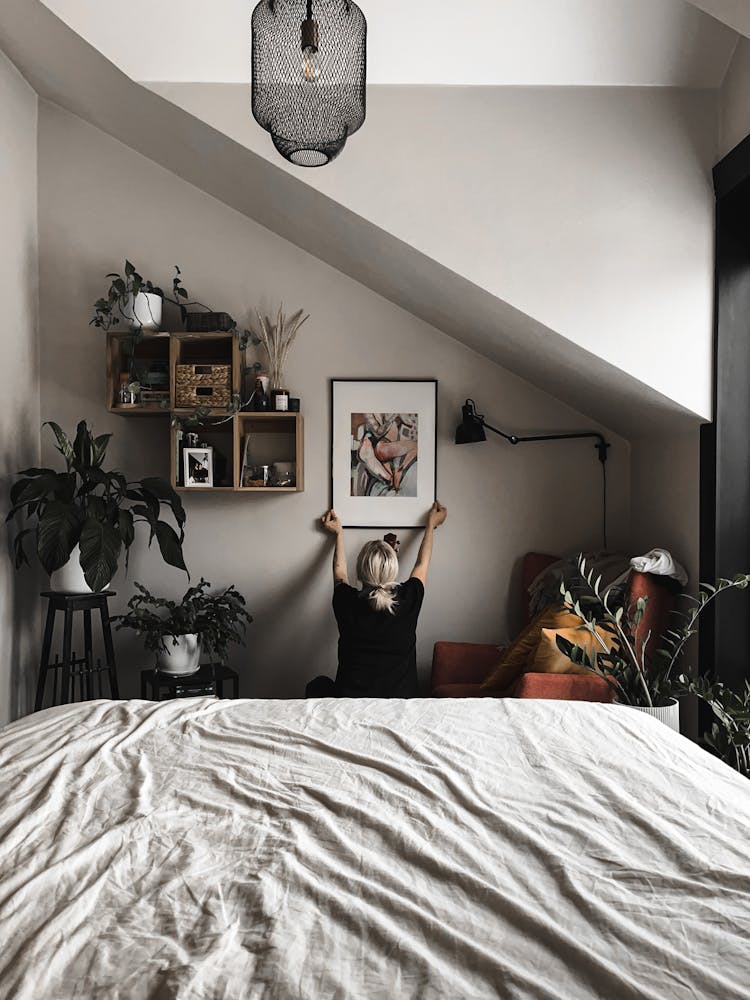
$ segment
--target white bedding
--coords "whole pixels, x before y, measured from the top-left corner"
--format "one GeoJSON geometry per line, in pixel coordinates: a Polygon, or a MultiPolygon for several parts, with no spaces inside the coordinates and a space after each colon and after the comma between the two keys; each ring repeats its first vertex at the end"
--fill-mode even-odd
{"type": "Polygon", "coordinates": [[[750,998],[750,783],[643,713],[616,706],[540,701],[480,700],[225,702],[198,699],[179,702],[98,702],[45,711],[0,731],[0,996],[16,1000],[214,998],[421,998],[654,998],[750,998]]]}

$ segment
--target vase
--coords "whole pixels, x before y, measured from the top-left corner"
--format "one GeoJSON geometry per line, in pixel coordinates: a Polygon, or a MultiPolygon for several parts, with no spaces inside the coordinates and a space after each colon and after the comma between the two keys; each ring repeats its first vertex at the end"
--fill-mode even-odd
{"type": "Polygon", "coordinates": [[[650,707],[646,706],[625,706],[652,716],[679,733],[680,731],[680,707],[678,702],[674,699],[670,699],[667,705],[650,707]]]}
{"type": "MultiPolygon", "coordinates": [[[[80,548],[78,543],[71,552],[68,562],[50,575],[50,590],[57,592],[79,594],[89,594],[93,592],[86,582],[83,570],[80,563],[80,548]]],[[[106,591],[110,581],[101,590],[106,591]]]]}
{"type": "Polygon", "coordinates": [[[128,295],[122,307],[122,314],[129,323],[132,332],[147,331],[157,331],[161,328],[163,300],[160,295],[140,291],[137,296],[128,295]]]}
{"type": "Polygon", "coordinates": [[[157,653],[157,664],[160,672],[176,676],[182,676],[192,674],[198,670],[201,651],[199,638],[198,634],[186,634],[175,637],[165,636],[165,642],[166,650],[157,653]]]}

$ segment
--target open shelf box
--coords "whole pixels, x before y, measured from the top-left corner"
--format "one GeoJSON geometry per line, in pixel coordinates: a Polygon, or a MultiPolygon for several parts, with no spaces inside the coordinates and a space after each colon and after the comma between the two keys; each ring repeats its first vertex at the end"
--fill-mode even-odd
{"type": "MultiPolygon", "coordinates": [[[[304,424],[301,414],[288,412],[228,412],[227,404],[209,406],[213,393],[196,391],[193,396],[203,412],[199,422],[170,427],[170,480],[176,490],[195,494],[223,492],[259,493],[296,493],[304,490],[304,424]],[[214,486],[186,485],[181,434],[196,432],[200,441],[212,450],[214,486]],[[294,486],[251,485],[250,471],[244,469],[245,458],[251,468],[272,467],[280,462],[285,472],[294,471],[294,486]]],[[[107,337],[107,409],[121,416],[170,416],[184,422],[196,412],[197,406],[177,406],[177,365],[194,365],[196,375],[205,375],[207,391],[212,388],[212,365],[229,366],[229,395],[237,400],[242,388],[242,361],[237,334],[223,332],[201,333],[144,333],[135,344],[131,333],[109,331],[107,337]],[[168,395],[161,404],[124,406],[118,404],[121,372],[147,387],[147,392],[156,391],[151,385],[158,384],[162,393],[168,395]]],[[[226,399],[227,388],[224,382],[222,398],[226,399]]]]}

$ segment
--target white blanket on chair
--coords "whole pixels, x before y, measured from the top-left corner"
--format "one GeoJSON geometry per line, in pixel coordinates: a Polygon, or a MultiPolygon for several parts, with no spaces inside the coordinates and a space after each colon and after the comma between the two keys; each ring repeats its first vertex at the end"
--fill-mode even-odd
{"type": "Polygon", "coordinates": [[[684,568],[676,561],[668,550],[658,548],[654,548],[644,555],[631,558],[630,564],[636,571],[670,577],[678,581],[681,587],[685,587],[688,582],[688,575],[684,568]]]}

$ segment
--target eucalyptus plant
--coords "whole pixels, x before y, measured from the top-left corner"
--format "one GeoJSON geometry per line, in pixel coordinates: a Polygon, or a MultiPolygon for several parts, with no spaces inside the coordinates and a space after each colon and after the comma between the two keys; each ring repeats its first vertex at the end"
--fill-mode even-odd
{"type": "Polygon", "coordinates": [[[129,600],[127,614],[113,618],[117,629],[131,629],[143,637],[145,647],[156,654],[168,651],[167,641],[170,637],[175,645],[179,636],[197,633],[202,646],[211,657],[221,662],[226,658],[229,645],[243,642],[246,628],[253,620],[247,611],[245,599],[232,585],[217,593],[210,593],[211,584],[202,578],[198,584],[189,588],[179,602],[155,596],[142,584],[135,582],[138,593],[129,600]]]}
{"type": "Polygon", "coordinates": [[[647,607],[647,597],[640,597],[631,606],[601,592],[601,577],[595,579],[593,570],[588,569],[584,557],[580,556],[578,562],[579,579],[568,585],[563,581],[561,590],[564,606],[581,620],[581,631],[586,631],[592,636],[591,649],[585,649],[559,635],[555,638],[559,649],[572,661],[602,678],[613,690],[618,701],[634,706],[651,707],[666,704],[673,696],[687,693],[684,684],[677,675],[687,642],[697,634],[699,619],[704,610],[722,593],[731,589],[746,589],[750,583],[750,574],[739,574],[732,579],[719,579],[716,585],[700,584],[698,597],[682,595],[690,609],[676,612],[673,626],[666,631],[657,650],[648,654],[651,632],[639,636],[638,630],[647,607]]]}
{"type": "Polygon", "coordinates": [[[46,422],[55,435],[57,449],[65,460],[65,472],[47,468],[32,468],[22,471],[11,489],[11,509],[5,521],[24,515],[34,525],[18,530],[13,542],[14,560],[17,568],[28,562],[27,548],[32,536],[38,559],[49,575],[67,563],[76,545],[80,545],[80,562],[88,586],[94,591],[102,590],[116,573],[120,556],[124,551],[126,567],[135,535],[135,525],[142,522],[149,527],[149,547],[155,538],[165,563],[187,572],[182,549],[186,516],[179,496],[165,480],[154,476],[130,483],[119,471],[106,471],[103,467],[111,434],[94,435],[84,420],[77,425],[75,437],[71,440],[57,423],[46,422]],[[177,528],[160,518],[163,506],[170,510],[177,528]]]}

